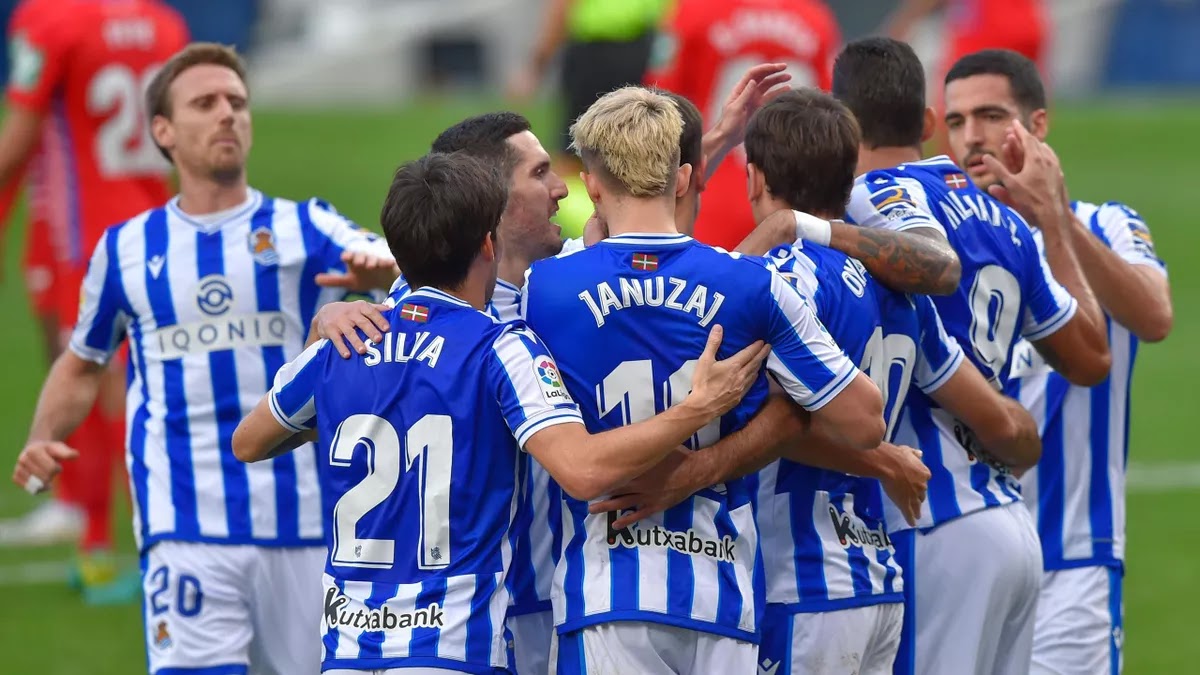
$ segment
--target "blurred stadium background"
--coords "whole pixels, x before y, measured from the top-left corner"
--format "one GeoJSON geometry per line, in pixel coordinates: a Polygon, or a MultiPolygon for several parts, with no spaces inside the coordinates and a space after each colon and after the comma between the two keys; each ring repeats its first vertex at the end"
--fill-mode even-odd
{"type": "MultiPolygon", "coordinates": [[[[1200,319],[1190,311],[1200,303],[1200,238],[1190,194],[1200,173],[1200,55],[1200,0],[1049,0],[1054,25],[1050,77],[1054,97],[1052,142],[1062,157],[1073,197],[1094,201],[1121,200],[1141,211],[1153,228],[1160,253],[1170,266],[1176,311],[1176,330],[1165,343],[1143,348],[1134,387],[1126,605],[1126,673],[1196,673],[1200,644],[1193,636],[1200,589],[1200,461],[1187,419],[1198,400],[1200,319]]],[[[188,18],[195,38],[235,44],[250,58],[256,144],[249,164],[252,185],[290,199],[320,195],[366,226],[375,227],[379,205],[395,165],[424,152],[437,132],[462,116],[513,105],[499,97],[506,79],[523,63],[542,24],[543,0],[171,0],[188,18]]],[[[145,671],[139,607],[86,607],[65,583],[72,550],[60,547],[0,549],[0,671],[13,673],[118,675],[145,671]]],[[[0,352],[7,355],[0,398],[0,444],[6,447],[4,473],[22,446],[45,367],[21,284],[19,257],[25,234],[20,213],[6,233],[0,289],[0,352]]],[[[831,1],[847,40],[873,31],[895,3],[887,0],[831,1]]],[[[538,102],[515,106],[529,115],[547,147],[553,143],[556,96],[550,88],[538,102]]],[[[34,502],[16,487],[0,487],[0,518],[28,511],[34,502]]],[[[930,62],[938,52],[940,33],[932,20],[913,42],[930,62]]],[[[121,554],[129,565],[135,564],[126,508],[118,509],[121,554]]],[[[6,23],[15,1],[2,0],[0,13],[6,23]]]]}

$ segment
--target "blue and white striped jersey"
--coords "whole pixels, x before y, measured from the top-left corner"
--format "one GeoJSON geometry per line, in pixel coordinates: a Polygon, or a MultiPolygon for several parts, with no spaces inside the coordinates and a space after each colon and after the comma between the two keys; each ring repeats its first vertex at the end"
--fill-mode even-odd
{"type": "MultiPolygon", "coordinates": [[[[1108,380],[1092,388],[1075,386],[1050,368],[1028,341],[1020,341],[1014,354],[1007,392],[1019,400],[1037,420],[1044,450],[1038,466],[1021,478],[1027,504],[1037,521],[1046,570],[1098,565],[1122,567],[1125,547],[1125,475],[1128,450],[1131,378],[1139,341],[1129,330],[1109,317],[1107,321],[1112,367],[1108,380]]],[[[1078,201],[1072,205],[1077,216],[1091,231],[1130,264],[1149,266],[1166,274],[1166,267],[1156,254],[1147,225],[1137,213],[1116,201],[1098,205],[1078,201]]],[[[1041,231],[1034,233],[1040,245],[1041,231]]]]}
{"type": "MultiPolygon", "coordinates": [[[[1076,309],[1075,300],[1054,280],[1033,239],[1028,226],[1017,213],[981,192],[953,162],[943,156],[868,173],[857,178],[848,207],[849,220],[866,225],[899,230],[939,225],[961,260],[962,276],[959,288],[953,295],[931,297],[947,330],[963,347],[967,356],[996,387],[1001,389],[1015,343],[1022,336],[1035,341],[1054,333],[1069,321],[1076,309]]],[[[971,512],[1021,500],[1019,484],[1006,468],[983,458],[969,429],[923,394],[914,391],[899,423],[898,441],[921,449],[932,476],[929,482],[927,505],[917,526],[927,528],[971,512]]]]}
{"type": "MultiPolygon", "coordinates": [[[[877,480],[809,467],[783,459],[759,472],[758,517],[769,604],[786,604],[794,612],[821,612],[902,600],[902,576],[885,520],[886,509],[894,509],[877,480]]],[[[962,348],[944,332],[932,303],[925,296],[911,297],[879,286],[860,263],[835,250],[800,241],[791,247],[781,246],[769,253],[770,262],[805,296],[835,340],[880,387],[885,397],[884,413],[890,438],[911,384],[930,392],[943,384],[963,361],[962,348]]]]}
{"type": "Polygon", "coordinates": [[[232,431],[268,389],[277,369],[302,350],[311,320],[318,307],[345,294],[314,283],[316,273],[345,269],[339,258],[344,250],[369,248],[387,255],[381,239],[360,229],[316,199],[300,204],[251,191],[246,205],[218,220],[191,218],[180,210],[176,200],[108,229],[94,250],[83,286],[81,309],[70,347],[80,357],[104,364],[127,334],[131,344],[127,396],[127,446],[136,535],[143,550],[160,539],[277,546],[320,545],[323,535],[315,452],[310,444],[287,456],[251,465],[242,464],[231,454],[232,431]]]}
{"type": "MultiPolygon", "coordinates": [[[[634,234],[611,237],[585,250],[533,263],[523,295],[526,319],[559,357],[569,391],[578,402],[589,430],[597,432],[646,419],[686,397],[695,365],[713,324],[725,327],[720,359],[761,338],[774,346],[766,367],[795,400],[814,411],[841,393],[859,371],[829,336],[798,293],[759,259],[740,258],[679,235],[634,234]]],[[[755,576],[758,542],[751,504],[753,485],[744,479],[702,490],[677,506],[621,531],[611,527],[617,513],[589,515],[588,504],[565,496],[561,525],[563,551],[553,581],[555,621],[561,634],[595,623],[629,620],[662,623],[757,642],[755,576]]],[[[766,398],[767,384],[765,374],[738,407],[698,432],[691,447],[707,446],[744,425],[766,398]]]]}
{"type": "Polygon", "coordinates": [[[392,329],[364,355],[343,359],[322,341],[280,371],[268,400],[279,422],[292,430],[320,429],[320,474],[328,498],[326,509],[329,555],[325,571],[324,669],[377,670],[408,667],[432,667],[487,674],[509,665],[504,622],[510,598],[506,586],[522,498],[519,491],[520,449],[535,433],[552,425],[583,422],[544,344],[520,322],[504,323],[439,290],[421,287],[386,314],[392,329]]]}
{"type": "MultiPolygon", "coordinates": [[[[531,455],[522,454],[521,493],[525,502],[521,512],[521,519],[515,529],[517,538],[508,582],[511,606],[509,614],[513,616],[542,611],[549,611],[551,607],[551,589],[555,563],[557,559],[558,544],[551,524],[561,517],[561,503],[557,486],[546,471],[531,455]]],[[[521,290],[512,284],[498,279],[493,295],[486,308],[487,313],[504,323],[521,319],[521,290]]],[[[394,306],[410,294],[410,288],[402,275],[392,286],[386,303],[394,306]]]]}

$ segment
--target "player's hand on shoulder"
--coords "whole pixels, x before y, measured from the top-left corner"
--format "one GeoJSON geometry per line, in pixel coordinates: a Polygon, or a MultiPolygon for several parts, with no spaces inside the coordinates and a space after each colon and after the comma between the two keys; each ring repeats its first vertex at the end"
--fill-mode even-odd
{"type": "Polygon", "coordinates": [[[49,441],[34,441],[27,444],[21,453],[14,468],[13,479],[14,483],[31,494],[36,494],[47,488],[52,481],[62,469],[62,462],[72,460],[78,457],[78,452],[61,442],[49,441]]]}
{"type": "Polygon", "coordinates": [[[723,339],[723,328],[716,324],[710,332],[705,349],[697,363],[693,376],[691,392],[682,403],[693,406],[711,418],[724,414],[737,405],[757,380],[764,360],[770,352],[770,346],[761,341],[757,341],[726,359],[717,360],[716,355],[723,339]]]}
{"type": "Polygon", "coordinates": [[[334,302],[322,306],[314,317],[312,327],[318,338],[329,340],[343,358],[350,358],[351,348],[359,354],[365,354],[368,349],[359,334],[359,329],[372,342],[379,344],[383,338],[382,333],[390,329],[390,324],[382,313],[390,308],[385,305],[372,303],[362,300],[350,302],[334,302]]]}
{"type": "Polygon", "coordinates": [[[922,454],[919,450],[906,446],[884,442],[879,448],[888,466],[887,477],[881,480],[882,486],[889,497],[900,510],[909,525],[915,526],[920,517],[922,505],[926,497],[927,485],[932,474],[921,458],[922,454]]]}
{"type": "Polygon", "coordinates": [[[583,242],[585,247],[589,247],[607,238],[609,234],[607,223],[603,217],[598,212],[594,211],[591,217],[586,221],[583,232],[583,242]]]}
{"type": "Polygon", "coordinates": [[[589,507],[589,512],[595,514],[613,511],[619,514],[613,524],[613,528],[622,529],[636,522],[677,505],[703,487],[695,484],[695,473],[689,469],[695,462],[692,451],[682,447],[663,458],[656,466],[619,489],[619,494],[602,501],[596,502],[589,507]]]}

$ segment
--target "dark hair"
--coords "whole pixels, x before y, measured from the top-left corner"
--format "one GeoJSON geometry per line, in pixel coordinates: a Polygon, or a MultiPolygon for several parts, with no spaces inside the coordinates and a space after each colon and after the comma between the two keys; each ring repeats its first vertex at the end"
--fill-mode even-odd
{"type": "Polygon", "coordinates": [[[760,170],[772,195],[784,201],[792,208],[812,213],[843,215],[853,185],[861,137],[858,123],[848,109],[831,96],[811,87],[783,93],[756,112],[747,126],[745,144],[747,161],[760,170]]]}
{"type": "Polygon", "coordinates": [[[1014,51],[1002,49],[987,49],[964,56],[954,63],[946,75],[944,84],[948,85],[952,81],[978,75],[994,74],[1006,77],[1013,97],[1025,115],[1037,110],[1046,108],[1047,103],[1044,87],[1035,62],[1014,51]]]}
{"type": "Polygon", "coordinates": [[[869,147],[919,147],[923,133],[926,107],[924,70],[919,58],[908,44],[888,38],[874,37],[852,42],[845,47],[835,60],[832,87],[832,94],[850,109],[858,120],[864,143],[869,147]]]}
{"type": "MultiPolygon", "coordinates": [[[[170,86],[183,72],[197,65],[215,65],[232,69],[245,84],[246,70],[244,62],[233,47],[211,42],[198,42],[190,44],[172,56],[153,77],[146,91],[146,106],[149,120],[159,115],[170,119],[172,114],[172,102],[169,93],[170,86]]],[[[166,149],[156,143],[161,154],[170,161],[170,156],[166,149]]]]}
{"type": "Polygon", "coordinates": [[[503,111],[483,114],[465,119],[443,131],[432,143],[430,152],[439,153],[463,152],[490,162],[503,165],[506,185],[512,172],[519,159],[507,140],[512,136],[532,129],[528,119],[515,112],[503,111]]]}
{"type": "Polygon", "coordinates": [[[692,101],[682,95],[669,91],[652,87],[653,91],[669,98],[675,103],[683,119],[683,129],[680,140],[680,164],[691,164],[694,176],[698,176],[700,169],[699,165],[703,157],[702,139],[703,135],[703,119],[701,113],[692,101]]]}
{"type": "Polygon", "coordinates": [[[482,159],[460,152],[451,154],[433,153],[403,165],[396,171],[381,212],[381,223],[389,246],[411,287],[430,286],[452,290],[461,286],[487,235],[495,233],[507,201],[506,183],[496,173],[494,166],[482,159]]]}

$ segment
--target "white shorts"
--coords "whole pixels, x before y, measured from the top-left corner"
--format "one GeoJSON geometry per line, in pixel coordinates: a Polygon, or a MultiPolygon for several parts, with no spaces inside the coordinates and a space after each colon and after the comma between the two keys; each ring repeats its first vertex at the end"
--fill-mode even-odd
{"type": "Polygon", "coordinates": [[[461,675],[461,671],[457,671],[439,668],[435,668],[413,667],[415,668],[399,668],[375,670],[348,670],[342,669],[325,671],[320,675],[461,675]]]}
{"type": "Polygon", "coordinates": [[[674,675],[678,673],[719,673],[723,675],[757,674],[758,646],[749,642],[710,633],[655,623],[627,621],[593,625],[558,637],[557,675],[674,675]]]}
{"type": "Polygon", "coordinates": [[[1046,572],[1043,576],[1038,605],[1034,637],[1032,673],[1042,675],[1118,675],[1123,666],[1123,623],[1122,574],[1119,569],[1095,566],[1046,572]]]}
{"type": "Polygon", "coordinates": [[[768,605],[762,622],[763,632],[759,655],[759,672],[774,675],[841,675],[848,672],[863,675],[891,675],[900,640],[903,621],[903,604],[893,603],[883,604],[824,612],[795,613],[782,605],[768,605]]]}
{"type": "Polygon", "coordinates": [[[319,673],[321,660],[322,575],[326,553],[324,547],[285,548],[164,541],[153,545],[142,557],[146,639],[150,675],[219,668],[221,674],[285,675],[319,673]]]}
{"type": "MultiPolygon", "coordinates": [[[[905,593],[915,592],[915,672],[924,675],[1024,675],[1029,672],[1035,615],[1042,573],[1042,558],[1039,539],[1031,517],[1024,504],[1017,502],[968,514],[915,537],[915,570],[905,569],[905,593]]],[[[908,666],[898,663],[897,672],[908,672],[908,666]]]]}
{"type": "Polygon", "coordinates": [[[507,617],[506,624],[513,638],[513,658],[517,675],[545,675],[548,671],[552,637],[555,632],[552,609],[540,612],[536,612],[507,617]]]}

